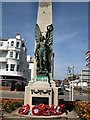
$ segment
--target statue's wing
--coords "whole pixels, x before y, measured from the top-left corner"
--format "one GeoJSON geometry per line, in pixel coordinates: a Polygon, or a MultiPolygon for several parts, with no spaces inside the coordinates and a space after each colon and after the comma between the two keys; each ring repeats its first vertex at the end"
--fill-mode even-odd
{"type": "Polygon", "coordinates": [[[38,44],[40,41],[41,32],[38,24],[36,24],[35,31],[35,39],[38,44]]]}

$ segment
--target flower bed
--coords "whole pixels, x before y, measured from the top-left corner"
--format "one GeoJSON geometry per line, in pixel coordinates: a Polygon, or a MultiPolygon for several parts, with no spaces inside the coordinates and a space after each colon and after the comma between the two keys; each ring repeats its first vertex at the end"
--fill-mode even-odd
{"type": "Polygon", "coordinates": [[[65,101],[62,100],[58,102],[61,103],[65,104],[66,108],[66,110],[70,111],[74,110],[76,113],[81,119],[82,120],[90,120],[90,103],[88,102],[83,102],[79,100],[75,101],[65,101]]]}
{"type": "Polygon", "coordinates": [[[81,119],[86,120],[90,120],[90,103],[86,102],[82,102],[78,101],[79,102],[75,102],[75,108],[74,109],[77,114],[81,119]]]}
{"type": "Polygon", "coordinates": [[[24,102],[22,99],[2,99],[2,109],[7,112],[12,112],[12,111],[17,109],[17,108],[22,106],[24,102]]]}

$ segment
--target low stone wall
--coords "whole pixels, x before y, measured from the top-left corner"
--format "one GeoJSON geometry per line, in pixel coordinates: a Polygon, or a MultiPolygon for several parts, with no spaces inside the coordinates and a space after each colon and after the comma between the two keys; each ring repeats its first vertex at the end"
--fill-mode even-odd
{"type": "Polygon", "coordinates": [[[11,89],[11,87],[1,86],[0,85],[0,90],[6,90],[10,91],[11,89]]]}

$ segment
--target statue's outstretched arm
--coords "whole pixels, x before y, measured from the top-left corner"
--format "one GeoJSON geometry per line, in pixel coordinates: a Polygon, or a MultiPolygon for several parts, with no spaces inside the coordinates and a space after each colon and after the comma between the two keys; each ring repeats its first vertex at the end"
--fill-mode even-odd
{"type": "Polygon", "coordinates": [[[47,27],[46,40],[46,44],[51,47],[52,46],[53,38],[53,25],[51,24],[52,25],[48,25],[47,27]]]}

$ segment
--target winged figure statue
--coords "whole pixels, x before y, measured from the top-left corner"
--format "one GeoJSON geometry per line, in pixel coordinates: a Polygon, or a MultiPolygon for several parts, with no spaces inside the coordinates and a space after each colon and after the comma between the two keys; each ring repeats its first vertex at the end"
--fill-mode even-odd
{"type": "Polygon", "coordinates": [[[34,54],[36,59],[37,65],[37,73],[40,72],[38,73],[46,72],[50,72],[50,54],[52,50],[53,36],[53,28],[52,24],[47,26],[47,31],[45,37],[43,36],[41,32],[38,24],[36,24],[35,33],[36,45],[35,54],[34,54]]]}

